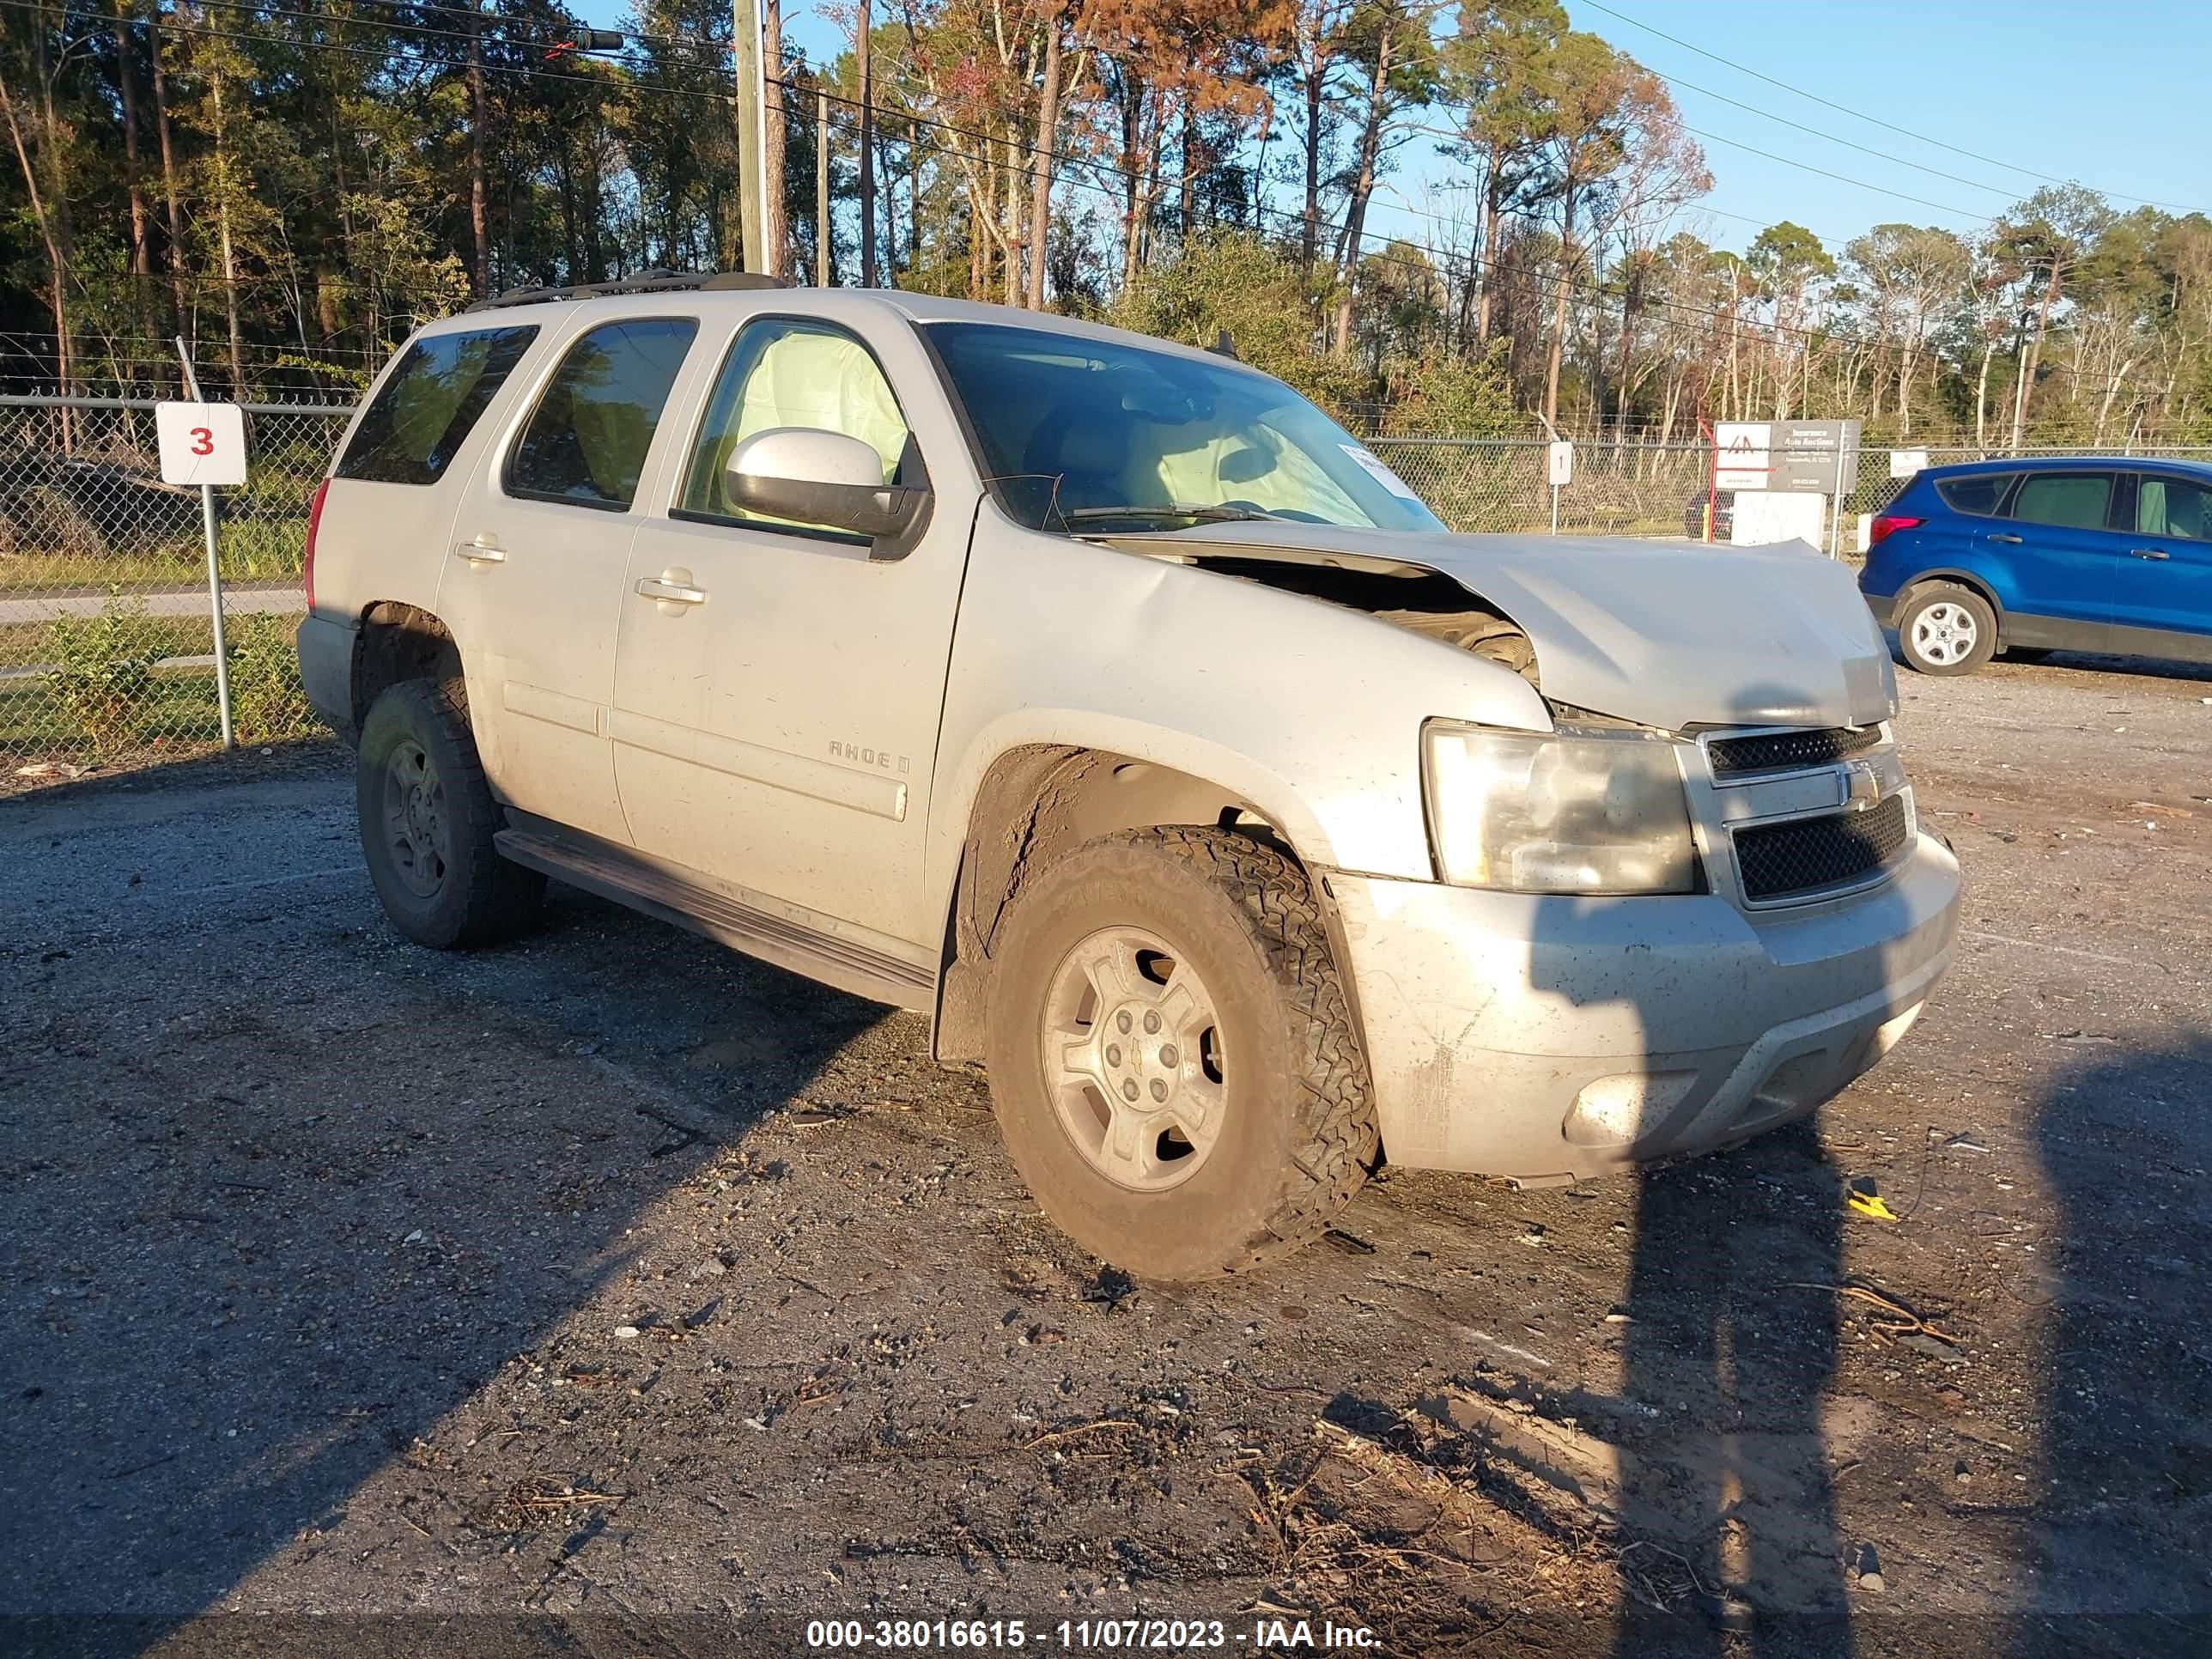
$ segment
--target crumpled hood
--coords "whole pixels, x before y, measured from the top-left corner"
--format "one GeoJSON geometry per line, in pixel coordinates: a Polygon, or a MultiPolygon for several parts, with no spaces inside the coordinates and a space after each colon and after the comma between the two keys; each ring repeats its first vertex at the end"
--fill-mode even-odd
{"type": "Polygon", "coordinates": [[[1670,730],[1698,724],[1829,726],[1875,724],[1895,712],[1895,678],[1888,648],[1847,567],[1798,541],[1761,550],[1695,544],[1522,535],[1455,535],[1266,522],[1212,524],[1172,534],[1174,542],[1233,547],[1246,558],[1268,547],[1298,555],[1394,561],[1445,574],[1525,630],[1534,647],[1540,690],[1549,700],[1670,730]]]}

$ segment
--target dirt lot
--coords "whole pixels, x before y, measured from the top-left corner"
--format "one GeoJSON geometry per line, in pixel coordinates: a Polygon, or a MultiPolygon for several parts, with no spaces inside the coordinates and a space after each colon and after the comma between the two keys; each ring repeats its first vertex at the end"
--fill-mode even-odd
{"type": "Polygon", "coordinates": [[[1066,1246],[1034,1210],[1000,1151],[980,1077],[933,1067],[922,1026],[569,893],[520,946],[448,957],[402,945],[380,921],[354,846],[349,774],[327,750],[82,782],[0,805],[0,1648],[113,1651],[786,1651],[822,1616],[1026,1618],[1032,1645],[1059,1649],[1059,1622],[1132,1614],[1222,1620],[1233,1649],[1270,1617],[1369,1625],[1392,1653],[2143,1653],[2212,1650],[2212,1334],[2204,1322],[2212,1220],[2212,679],[2102,667],[1999,667],[1964,683],[1907,679],[1901,733],[1928,821],[1954,839],[1972,879],[1962,956],[1911,1041],[1804,1132],[1647,1176],[1547,1193],[1401,1172],[1371,1185],[1333,1238],[1262,1278],[1173,1292],[1138,1285],[1066,1246]],[[1898,1222],[1847,1213],[1850,1178],[1872,1177],[1898,1222]]]}

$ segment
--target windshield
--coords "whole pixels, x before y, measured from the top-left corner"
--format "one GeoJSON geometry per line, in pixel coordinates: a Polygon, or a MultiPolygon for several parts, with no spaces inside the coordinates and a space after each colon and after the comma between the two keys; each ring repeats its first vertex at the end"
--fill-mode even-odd
{"type": "Polygon", "coordinates": [[[1165,529],[1249,517],[1365,528],[1440,531],[1444,527],[1392,471],[1321,411],[1280,382],[1225,361],[1218,364],[1094,338],[994,324],[939,324],[926,326],[967,415],[998,501],[1016,520],[1035,530],[1165,529]]]}

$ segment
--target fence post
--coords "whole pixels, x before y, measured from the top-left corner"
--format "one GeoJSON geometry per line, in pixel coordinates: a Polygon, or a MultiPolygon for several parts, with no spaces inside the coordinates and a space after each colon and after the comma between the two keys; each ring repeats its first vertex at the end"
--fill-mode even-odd
{"type": "MultiPolygon", "coordinates": [[[[227,753],[234,748],[226,638],[218,556],[217,523],[214,485],[201,484],[203,520],[222,748],[227,753]]],[[[174,341],[180,356],[186,385],[193,401],[204,402],[186,342],[179,335],[174,341]]]]}

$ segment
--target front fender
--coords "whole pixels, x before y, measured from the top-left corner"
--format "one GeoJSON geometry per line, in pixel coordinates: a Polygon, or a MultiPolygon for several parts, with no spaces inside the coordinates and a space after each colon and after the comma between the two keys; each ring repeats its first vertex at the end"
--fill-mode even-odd
{"type": "Polygon", "coordinates": [[[1433,874],[1421,798],[1420,726],[1433,716],[1530,730],[1550,730],[1550,714],[1533,687],[1507,669],[1343,606],[1164,559],[1019,529],[987,507],[979,518],[954,645],[933,793],[927,870],[932,894],[948,906],[978,791],[994,761],[1017,746],[1049,744],[1098,749],[1172,768],[1220,786],[1273,821],[1307,862],[1419,880],[1433,874]]]}

